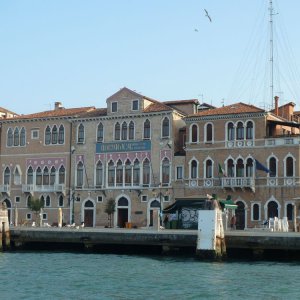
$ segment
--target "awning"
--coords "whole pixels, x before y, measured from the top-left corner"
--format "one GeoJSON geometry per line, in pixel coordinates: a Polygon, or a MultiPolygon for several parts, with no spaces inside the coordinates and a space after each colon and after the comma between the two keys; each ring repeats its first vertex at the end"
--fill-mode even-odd
{"type": "Polygon", "coordinates": [[[174,213],[180,210],[184,207],[187,207],[199,209],[204,209],[205,205],[205,203],[207,199],[179,199],[181,200],[176,200],[173,204],[163,209],[163,213],[174,213]]]}
{"type": "Polygon", "coordinates": [[[219,200],[219,203],[224,205],[224,208],[233,209],[237,209],[238,206],[230,199],[228,200],[219,200]]]}

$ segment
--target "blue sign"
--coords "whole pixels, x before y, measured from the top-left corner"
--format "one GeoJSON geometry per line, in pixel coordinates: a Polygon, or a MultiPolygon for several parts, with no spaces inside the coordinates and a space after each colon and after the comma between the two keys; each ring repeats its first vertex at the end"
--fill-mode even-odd
{"type": "Polygon", "coordinates": [[[147,140],[143,141],[132,141],[128,142],[128,141],[117,142],[101,143],[97,143],[96,146],[96,152],[97,154],[101,153],[120,152],[129,152],[146,151],[150,151],[151,149],[151,141],[147,140]]]}

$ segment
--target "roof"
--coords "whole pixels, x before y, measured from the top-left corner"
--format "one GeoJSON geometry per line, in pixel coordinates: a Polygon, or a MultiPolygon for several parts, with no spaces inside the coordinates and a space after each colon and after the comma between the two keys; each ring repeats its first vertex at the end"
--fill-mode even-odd
{"type": "Polygon", "coordinates": [[[240,102],[238,103],[237,103],[222,107],[213,109],[203,110],[195,114],[191,115],[187,117],[203,116],[226,115],[233,114],[254,113],[261,113],[266,111],[252,105],[246,104],[240,102]]]}
{"type": "Polygon", "coordinates": [[[82,107],[78,108],[72,108],[68,109],[62,108],[63,109],[58,109],[47,111],[36,113],[25,115],[21,115],[17,117],[11,118],[10,119],[18,120],[27,119],[45,118],[54,117],[74,116],[80,114],[88,112],[95,110],[95,107],[82,107]]]}
{"type": "Polygon", "coordinates": [[[0,107],[0,112],[12,114],[16,116],[18,116],[18,114],[9,110],[6,109],[2,107],[0,107]]]}

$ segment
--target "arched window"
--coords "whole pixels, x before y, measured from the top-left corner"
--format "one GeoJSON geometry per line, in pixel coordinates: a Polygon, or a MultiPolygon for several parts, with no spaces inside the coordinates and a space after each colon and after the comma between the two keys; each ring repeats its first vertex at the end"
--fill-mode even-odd
{"type": "Polygon", "coordinates": [[[50,185],[55,185],[56,181],[56,170],[54,166],[52,166],[50,172],[50,185]]]}
{"type": "Polygon", "coordinates": [[[10,183],[10,171],[9,167],[6,167],[4,173],[4,185],[9,185],[10,183]]]}
{"type": "Polygon", "coordinates": [[[13,146],[13,131],[10,127],[8,130],[7,137],[7,146],[9,147],[13,146]]]}
{"type": "Polygon", "coordinates": [[[253,160],[252,158],[248,158],[247,160],[246,169],[246,177],[252,177],[253,175],[253,160]]]}
{"type": "Polygon", "coordinates": [[[198,128],[196,124],[193,124],[191,130],[191,142],[193,142],[194,143],[198,141],[198,128]]]}
{"type": "Polygon", "coordinates": [[[115,140],[120,140],[120,125],[118,121],[115,125],[115,140]]]}
{"type": "Polygon", "coordinates": [[[80,161],[77,165],[77,179],[76,186],[80,188],[82,188],[83,184],[83,180],[84,166],[82,162],[80,161]]]}
{"type": "Polygon", "coordinates": [[[22,126],[20,133],[20,146],[25,146],[26,140],[25,128],[23,127],[22,126]]]}
{"type": "Polygon", "coordinates": [[[208,160],[206,160],[205,168],[206,174],[205,173],[206,177],[207,178],[212,178],[212,162],[209,158],[208,160]]]}
{"type": "Polygon", "coordinates": [[[132,176],[132,172],[131,163],[129,159],[127,159],[125,165],[125,185],[127,186],[131,186],[132,176]]]}
{"type": "Polygon", "coordinates": [[[192,160],[191,165],[191,174],[190,172],[191,178],[195,179],[193,178],[197,178],[197,162],[196,160],[192,160]]]}
{"type": "Polygon", "coordinates": [[[65,182],[65,170],[64,166],[61,166],[59,170],[59,184],[64,184],[65,182]]]}
{"type": "Polygon", "coordinates": [[[101,161],[98,161],[96,167],[96,187],[98,188],[102,187],[103,183],[103,166],[101,161]]]}
{"type": "Polygon", "coordinates": [[[117,186],[122,186],[123,184],[123,167],[121,159],[120,161],[119,159],[117,163],[116,174],[116,182],[117,186]]]}
{"type": "Polygon", "coordinates": [[[144,123],[144,139],[150,139],[150,121],[147,119],[144,123]]]}
{"type": "Polygon", "coordinates": [[[291,157],[287,157],[286,160],[286,177],[293,177],[294,175],[294,159],[291,157]]]}
{"type": "Polygon", "coordinates": [[[170,162],[168,158],[164,158],[162,164],[162,184],[165,185],[169,185],[170,183],[170,162]]]}
{"type": "Polygon", "coordinates": [[[19,146],[19,129],[17,128],[15,128],[14,133],[14,146],[19,146]]]}
{"type": "Polygon", "coordinates": [[[134,162],[133,171],[133,183],[135,186],[139,186],[140,184],[140,164],[138,159],[137,158],[134,162]]]}
{"type": "Polygon", "coordinates": [[[108,164],[108,186],[114,186],[115,184],[115,169],[113,161],[110,161],[108,164]]]}
{"type": "Polygon", "coordinates": [[[36,185],[42,185],[42,171],[40,167],[38,167],[36,171],[36,185]]]}
{"type": "Polygon", "coordinates": [[[253,139],[253,123],[252,121],[248,121],[247,123],[246,130],[246,139],[253,139]]]}
{"type": "Polygon", "coordinates": [[[238,122],[237,127],[237,140],[243,140],[244,138],[244,126],[242,122],[238,122]]]}
{"type": "Polygon", "coordinates": [[[242,159],[238,159],[236,166],[236,177],[244,177],[244,164],[242,159]]]}
{"type": "Polygon", "coordinates": [[[234,177],[234,164],[232,159],[229,159],[227,162],[227,176],[230,177],[234,177]]]}
{"type": "Polygon", "coordinates": [[[57,144],[58,140],[58,132],[57,127],[55,124],[52,129],[52,144],[57,144]]]}
{"type": "Polygon", "coordinates": [[[64,144],[64,126],[62,125],[61,124],[59,128],[58,139],[58,143],[60,144],[64,144]]]}
{"type": "Polygon", "coordinates": [[[258,204],[256,203],[254,203],[252,208],[253,210],[253,219],[254,221],[258,221],[260,218],[259,219],[260,214],[259,209],[260,208],[258,204]]]}
{"type": "Polygon", "coordinates": [[[43,171],[43,176],[42,174],[43,180],[43,185],[49,185],[49,172],[48,167],[45,167],[43,171]]]}
{"type": "Polygon", "coordinates": [[[26,205],[28,208],[32,199],[32,196],[30,195],[29,194],[26,200],[26,205]]]}
{"type": "Polygon", "coordinates": [[[45,144],[48,145],[51,143],[51,131],[50,126],[47,126],[45,132],[45,144]]]}
{"type": "Polygon", "coordinates": [[[293,220],[293,214],[294,216],[293,210],[294,212],[293,205],[294,204],[289,203],[286,208],[287,216],[288,220],[291,221],[293,220]]]}
{"type": "Polygon", "coordinates": [[[227,135],[228,141],[233,141],[235,138],[234,129],[234,125],[231,121],[229,124],[228,122],[227,129],[227,135]]]}
{"type": "Polygon", "coordinates": [[[33,168],[30,166],[27,171],[27,183],[28,185],[32,185],[33,183],[33,168]]]}
{"type": "Polygon", "coordinates": [[[49,195],[47,195],[46,198],[46,202],[45,206],[48,207],[52,206],[51,205],[51,199],[49,195]]]}
{"type": "Polygon", "coordinates": [[[277,175],[277,164],[276,159],[275,157],[271,157],[269,160],[269,169],[270,171],[269,176],[272,177],[276,177],[277,175]]]}
{"type": "Polygon", "coordinates": [[[97,142],[102,142],[103,140],[103,124],[101,123],[99,123],[97,129],[97,142]]]}
{"type": "Polygon", "coordinates": [[[122,124],[122,132],[121,137],[122,135],[122,140],[127,140],[127,124],[128,123],[124,122],[122,124]]]}
{"type": "Polygon", "coordinates": [[[212,123],[211,125],[210,123],[206,125],[206,142],[212,142],[213,138],[213,130],[212,123]]]}
{"type": "Polygon", "coordinates": [[[128,201],[125,197],[121,197],[118,201],[118,206],[126,206],[126,208],[129,204],[128,201]]]}
{"type": "Polygon", "coordinates": [[[169,120],[166,116],[163,120],[162,125],[162,137],[164,138],[169,137],[170,133],[170,127],[169,120]]]}
{"type": "Polygon", "coordinates": [[[78,135],[77,142],[80,143],[84,143],[85,135],[84,129],[84,125],[82,124],[80,124],[78,128],[78,135]]]}
{"type": "Polygon", "coordinates": [[[14,174],[14,184],[16,185],[20,185],[21,183],[21,176],[18,165],[15,169],[14,174]]]}
{"type": "Polygon", "coordinates": [[[129,140],[133,140],[134,138],[134,122],[132,121],[130,121],[129,126],[129,140]]]}
{"type": "Polygon", "coordinates": [[[59,207],[63,207],[64,205],[64,199],[63,195],[60,195],[58,201],[58,205],[59,207]]]}
{"type": "Polygon", "coordinates": [[[143,185],[147,185],[147,187],[150,183],[150,161],[146,158],[143,163],[143,185]]]}

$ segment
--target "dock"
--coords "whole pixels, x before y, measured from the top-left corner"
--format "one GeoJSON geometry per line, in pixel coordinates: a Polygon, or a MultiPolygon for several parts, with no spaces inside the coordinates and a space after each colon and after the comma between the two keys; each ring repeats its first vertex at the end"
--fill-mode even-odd
{"type": "MultiPolygon", "coordinates": [[[[109,246],[116,249],[126,246],[132,249],[146,248],[150,249],[154,247],[159,248],[166,253],[173,250],[177,250],[183,251],[196,249],[197,239],[197,230],[179,230],[165,229],[161,230],[143,229],[107,228],[61,228],[53,227],[49,228],[39,227],[14,227],[10,229],[10,236],[12,247],[16,249],[26,247],[33,245],[44,245],[51,246],[52,249],[59,245],[61,247],[67,247],[71,245],[79,246],[85,249],[100,249],[109,246]]],[[[294,232],[272,232],[265,230],[236,230],[225,232],[225,238],[227,251],[229,256],[246,253],[252,257],[258,258],[268,256],[274,256],[274,254],[288,258],[300,258],[300,233],[294,232]]]]}

